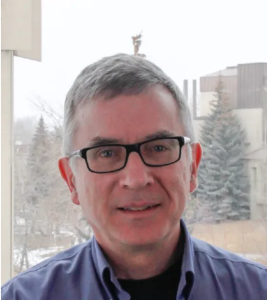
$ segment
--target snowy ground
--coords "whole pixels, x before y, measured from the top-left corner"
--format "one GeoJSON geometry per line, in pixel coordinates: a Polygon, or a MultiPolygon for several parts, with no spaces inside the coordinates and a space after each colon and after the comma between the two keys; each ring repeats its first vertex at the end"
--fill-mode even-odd
{"type": "MultiPolygon", "coordinates": [[[[30,266],[33,266],[55,255],[60,252],[65,250],[65,248],[63,247],[51,247],[49,248],[41,248],[36,250],[32,250],[28,252],[28,257],[30,266]]],[[[250,260],[256,261],[260,260],[262,261],[266,260],[267,262],[267,253],[266,255],[254,254],[248,254],[244,255],[239,253],[238,255],[239,255],[250,260]]],[[[18,266],[21,258],[21,252],[18,250],[14,250],[14,264],[18,266]]]]}
{"type": "MultiPolygon", "coordinates": [[[[65,250],[64,247],[52,247],[48,248],[42,248],[34,250],[28,251],[28,258],[30,266],[33,266],[58,253],[65,250]]],[[[21,251],[17,249],[14,249],[13,253],[14,257],[14,263],[17,267],[19,265],[21,258],[21,251]]]]}

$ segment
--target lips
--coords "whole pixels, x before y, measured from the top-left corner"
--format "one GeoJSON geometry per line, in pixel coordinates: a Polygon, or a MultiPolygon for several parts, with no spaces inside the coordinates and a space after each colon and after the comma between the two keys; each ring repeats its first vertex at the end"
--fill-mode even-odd
{"type": "Polygon", "coordinates": [[[137,205],[136,203],[134,204],[130,204],[126,206],[117,208],[124,211],[141,211],[157,207],[158,206],[160,206],[160,204],[150,204],[152,203],[148,204],[144,204],[140,205],[141,204],[137,205]]]}

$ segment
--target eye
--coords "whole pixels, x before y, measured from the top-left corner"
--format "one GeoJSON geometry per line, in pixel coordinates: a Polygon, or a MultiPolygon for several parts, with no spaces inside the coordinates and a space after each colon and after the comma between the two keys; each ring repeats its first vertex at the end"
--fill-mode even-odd
{"type": "Polygon", "coordinates": [[[155,146],[154,145],[153,150],[157,152],[161,152],[167,149],[165,148],[167,147],[160,145],[156,145],[158,146],[155,146]]]}
{"type": "Polygon", "coordinates": [[[100,152],[100,156],[103,157],[110,157],[115,153],[111,150],[104,150],[100,152]]]}

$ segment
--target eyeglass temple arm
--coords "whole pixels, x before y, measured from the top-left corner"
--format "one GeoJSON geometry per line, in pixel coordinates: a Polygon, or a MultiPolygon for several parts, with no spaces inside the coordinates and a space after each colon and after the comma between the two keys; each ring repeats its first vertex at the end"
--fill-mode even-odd
{"type": "Polygon", "coordinates": [[[191,143],[191,139],[187,137],[184,137],[184,144],[186,144],[191,143]]]}
{"type": "Polygon", "coordinates": [[[74,151],[74,152],[70,154],[69,158],[76,157],[82,157],[82,155],[81,150],[76,150],[78,151],[74,151]]]}

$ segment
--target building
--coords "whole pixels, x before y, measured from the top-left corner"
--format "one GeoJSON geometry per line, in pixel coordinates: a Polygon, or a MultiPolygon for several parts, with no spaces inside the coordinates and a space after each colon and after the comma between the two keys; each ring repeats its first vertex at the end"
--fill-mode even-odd
{"type": "MultiPolygon", "coordinates": [[[[193,81],[193,121],[197,139],[199,139],[201,125],[210,112],[209,102],[214,99],[215,88],[218,83],[220,77],[224,84],[225,92],[228,94],[229,100],[243,127],[247,133],[245,144],[246,148],[244,159],[249,172],[250,182],[250,190],[251,218],[255,220],[267,217],[267,63],[251,63],[247,64],[241,64],[224,69],[207,75],[200,78],[200,91],[198,107],[199,114],[197,114],[197,95],[196,80],[193,81]]],[[[188,92],[187,88],[188,84],[186,80],[184,83],[184,94],[187,98],[188,92]]]]}
{"type": "Polygon", "coordinates": [[[215,86],[217,85],[219,76],[221,75],[225,90],[228,94],[230,102],[235,109],[261,108],[266,110],[267,106],[267,63],[252,63],[248,64],[240,64],[234,67],[227,67],[226,69],[204,76],[200,78],[200,90],[201,96],[200,100],[201,104],[201,115],[204,116],[209,113],[209,102],[213,95],[215,86]]]}

